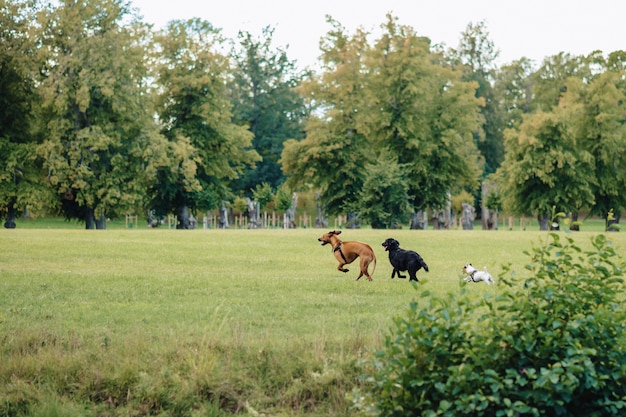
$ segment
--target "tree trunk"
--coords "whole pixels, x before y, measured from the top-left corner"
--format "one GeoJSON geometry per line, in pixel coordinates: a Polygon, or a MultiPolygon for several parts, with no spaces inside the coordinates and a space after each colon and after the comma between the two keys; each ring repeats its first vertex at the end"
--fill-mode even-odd
{"type": "Polygon", "coordinates": [[[86,230],[91,230],[95,229],[95,218],[94,211],[91,207],[86,209],[85,218],[86,230]]]}
{"type": "Polygon", "coordinates": [[[190,219],[188,207],[185,205],[183,205],[178,208],[177,212],[177,216],[178,224],[176,225],[176,229],[190,229],[190,219]]]}
{"type": "Polygon", "coordinates": [[[492,230],[492,226],[490,223],[490,211],[486,205],[486,201],[489,189],[487,182],[483,181],[481,184],[481,221],[483,230],[492,230]]]}
{"type": "Polygon", "coordinates": [[[475,219],[475,210],[473,206],[467,203],[463,202],[462,204],[463,210],[461,221],[463,230],[473,230],[473,223],[475,219]]]}
{"type": "Polygon", "coordinates": [[[427,230],[428,226],[427,218],[426,213],[421,210],[417,210],[413,215],[410,226],[410,229],[415,230],[427,230]]]}
{"type": "Polygon", "coordinates": [[[549,230],[550,226],[550,219],[548,215],[546,214],[541,214],[537,216],[537,218],[539,225],[539,230],[541,231],[545,231],[549,230]]]}
{"type": "Polygon", "coordinates": [[[96,219],[96,229],[99,230],[106,230],[106,217],[104,213],[103,212],[97,221],[96,219]]]}
{"type": "Polygon", "coordinates": [[[360,222],[356,213],[347,213],[346,228],[351,229],[359,229],[361,226],[360,222]]]}
{"type": "Polygon", "coordinates": [[[249,219],[248,228],[258,228],[262,225],[260,223],[259,208],[259,203],[249,198],[246,198],[247,210],[249,219]]]}
{"type": "Polygon", "coordinates": [[[8,204],[8,209],[7,218],[4,224],[4,228],[11,229],[17,228],[16,227],[15,218],[16,216],[15,207],[13,203],[8,204]]]}
{"type": "Polygon", "coordinates": [[[229,228],[228,211],[225,203],[223,200],[221,208],[219,212],[218,227],[226,229],[229,228]]]}
{"type": "Polygon", "coordinates": [[[292,202],[288,210],[285,211],[283,221],[283,229],[296,228],[295,216],[295,212],[297,207],[298,195],[294,192],[292,195],[292,202]]]}
{"type": "Polygon", "coordinates": [[[328,226],[328,220],[325,215],[323,206],[320,200],[320,193],[318,192],[315,197],[316,202],[317,214],[315,225],[316,228],[327,228],[328,226]]]}

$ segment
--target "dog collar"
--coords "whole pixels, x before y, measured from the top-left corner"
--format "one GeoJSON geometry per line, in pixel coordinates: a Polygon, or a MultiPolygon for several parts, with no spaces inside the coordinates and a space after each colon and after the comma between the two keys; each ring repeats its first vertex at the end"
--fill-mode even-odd
{"type": "Polygon", "coordinates": [[[340,254],[340,255],[344,261],[345,262],[347,263],[348,262],[341,248],[342,243],[340,242],[333,250],[333,252],[337,252],[337,250],[340,254]]]}
{"type": "Polygon", "coordinates": [[[478,270],[473,271],[470,275],[470,276],[473,282],[476,282],[474,278],[474,276],[478,270]]]}

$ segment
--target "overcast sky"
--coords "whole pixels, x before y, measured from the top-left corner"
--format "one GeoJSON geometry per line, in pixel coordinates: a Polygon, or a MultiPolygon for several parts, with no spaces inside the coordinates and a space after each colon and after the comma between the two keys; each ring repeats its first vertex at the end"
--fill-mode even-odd
{"type": "Polygon", "coordinates": [[[235,40],[239,30],[259,36],[263,27],[270,26],[274,28],[273,46],[287,48],[288,57],[302,67],[313,65],[319,56],[319,39],[330,30],[324,16],[329,15],[343,25],[351,35],[358,26],[374,32],[385,20],[386,13],[390,13],[398,18],[400,24],[411,26],[419,35],[426,36],[434,43],[457,48],[461,34],[469,23],[485,22],[491,39],[500,53],[499,64],[508,63],[524,56],[532,59],[538,64],[547,56],[565,52],[576,55],[585,55],[595,50],[602,50],[605,55],[616,50],[626,50],[626,0],[444,0],[313,0],[307,1],[289,0],[130,0],[147,22],[163,28],[169,20],[198,17],[208,21],[215,27],[221,28],[225,36],[235,40]]]}

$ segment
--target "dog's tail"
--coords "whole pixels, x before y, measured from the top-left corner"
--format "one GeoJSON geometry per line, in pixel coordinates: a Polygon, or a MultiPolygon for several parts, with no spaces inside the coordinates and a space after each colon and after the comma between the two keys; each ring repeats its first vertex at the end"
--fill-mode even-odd
{"type": "Polygon", "coordinates": [[[424,259],[420,257],[419,260],[420,263],[423,268],[426,272],[429,272],[429,270],[428,266],[424,260],[424,259]]]}
{"type": "Polygon", "coordinates": [[[485,265],[484,270],[484,271],[487,275],[487,279],[488,283],[496,283],[492,276],[487,272],[487,268],[485,265]]]}

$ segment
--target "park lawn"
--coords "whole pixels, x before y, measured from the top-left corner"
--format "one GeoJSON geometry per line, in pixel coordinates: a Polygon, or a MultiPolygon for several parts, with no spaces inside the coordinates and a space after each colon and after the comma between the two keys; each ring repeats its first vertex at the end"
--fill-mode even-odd
{"type": "MultiPolygon", "coordinates": [[[[323,229],[218,230],[116,229],[101,231],[26,228],[0,231],[0,353],[0,415],[230,415],[243,412],[277,415],[351,415],[346,396],[359,382],[358,360],[371,358],[391,329],[393,318],[402,314],[424,290],[438,296],[465,288],[470,295],[497,294],[499,287],[464,283],[460,268],[468,262],[481,269],[486,266],[497,281],[505,263],[517,274],[524,274],[529,250],[547,239],[546,231],[474,231],[344,230],[341,239],[368,242],[379,257],[373,281],[354,281],[359,272],[356,264],[345,274],[338,271],[330,248],[316,242],[323,229]],[[417,250],[428,264],[431,272],[418,271],[420,282],[415,290],[406,279],[390,279],[391,268],[381,244],[388,236],[398,239],[402,247],[417,250]]],[[[593,232],[566,233],[582,248],[589,248],[593,232]]],[[[626,239],[620,232],[608,235],[622,254],[626,239]]]]}

